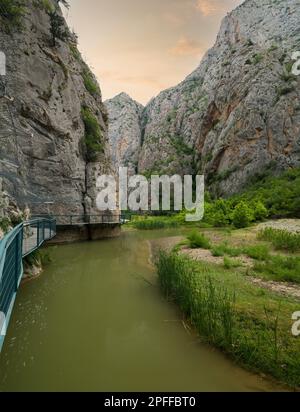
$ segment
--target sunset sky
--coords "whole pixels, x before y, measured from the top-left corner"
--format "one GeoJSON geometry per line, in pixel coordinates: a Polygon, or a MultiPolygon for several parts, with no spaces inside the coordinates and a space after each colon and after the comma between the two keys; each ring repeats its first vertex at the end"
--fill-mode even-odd
{"type": "Polygon", "coordinates": [[[87,0],[69,0],[70,10],[66,12],[67,19],[70,26],[79,35],[79,47],[85,60],[89,63],[100,83],[104,100],[124,91],[141,103],[145,104],[162,90],[178,83],[197,67],[205,51],[214,44],[221,20],[227,13],[244,1],[240,0],[87,0]]]}

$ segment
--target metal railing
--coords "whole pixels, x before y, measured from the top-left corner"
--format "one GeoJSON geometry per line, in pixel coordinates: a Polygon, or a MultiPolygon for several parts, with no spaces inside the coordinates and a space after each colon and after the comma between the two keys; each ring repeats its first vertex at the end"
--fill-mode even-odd
{"type": "MultiPolygon", "coordinates": [[[[57,226],[62,226],[91,225],[111,225],[122,224],[126,220],[130,220],[125,215],[117,214],[105,214],[91,215],[87,215],[81,214],[83,215],[51,215],[55,218],[57,226]]],[[[36,218],[45,217],[49,215],[37,215],[36,218]]]]}
{"type": "Polygon", "coordinates": [[[40,247],[44,242],[53,238],[56,233],[56,223],[55,219],[47,218],[40,218],[22,223],[9,232],[0,242],[0,330],[0,351],[2,346],[7,327],[17,292],[23,273],[23,264],[22,259],[40,247]]]}

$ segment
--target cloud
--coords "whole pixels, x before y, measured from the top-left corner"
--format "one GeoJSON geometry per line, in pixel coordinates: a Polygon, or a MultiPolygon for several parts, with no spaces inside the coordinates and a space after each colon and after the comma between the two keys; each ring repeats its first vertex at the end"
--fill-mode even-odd
{"type": "Polygon", "coordinates": [[[109,79],[117,82],[131,84],[135,84],[148,85],[152,86],[161,87],[163,86],[161,82],[159,80],[152,76],[132,75],[120,75],[120,72],[117,72],[108,70],[106,71],[102,71],[99,76],[103,79],[109,79]]]}
{"type": "Polygon", "coordinates": [[[163,15],[164,20],[171,24],[172,25],[176,27],[183,25],[185,23],[185,19],[181,16],[179,16],[171,12],[168,12],[163,15]]]}
{"type": "Polygon", "coordinates": [[[197,0],[196,8],[205,16],[209,16],[214,15],[221,13],[223,13],[228,7],[228,1],[226,0],[197,0]]]}
{"type": "Polygon", "coordinates": [[[175,46],[169,50],[169,53],[175,56],[198,56],[203,52],[203,48],[201,44],[195,40],[189,39],[184,36],[180,38],[175,46]]]}

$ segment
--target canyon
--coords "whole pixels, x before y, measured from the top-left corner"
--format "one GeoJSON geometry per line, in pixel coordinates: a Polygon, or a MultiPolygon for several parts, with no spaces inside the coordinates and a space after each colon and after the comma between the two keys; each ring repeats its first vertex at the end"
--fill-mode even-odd
{"type": "MultiPolygon", "coordinates": [[[[224,18],[214,47],[207,52],[197,69],[178,85],[162,92],[150,101],[139,115],[135,116],[136,110],[134,101],[126,96],[127,106],[118,109],[119,96],[110,100],[107,106],[110,120],[109,137],[113,150],[117,135],[121,140],[123,153],[133,149],[132,142],[141,141],[133,156],[135,162],[138,157],[136,170],[147,177],[153,174],[204,174],[209,189],[218,195],[227,196],[243,190],[249,182],[259,178],[259,174],[268,173],[276,174],[291,167],[300,167],[300,77],[293,74],[292,68],[295,63],[293,56],[300,47],[300,24],[299,1],[247,0],[224,18]],[[130,131],[124,133],[123,125],[127,123],[128,118],[132,119],[130,131]]],[[[119,157],[118,164],[124,166],[128,160],[126,155],[119,157]]]]}

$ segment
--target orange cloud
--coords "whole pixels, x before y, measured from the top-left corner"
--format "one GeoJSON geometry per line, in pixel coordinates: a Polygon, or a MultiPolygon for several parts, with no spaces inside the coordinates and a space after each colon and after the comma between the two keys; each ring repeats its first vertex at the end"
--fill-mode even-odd
{"type": "Polygon", "coordinates": [[[169,53],[175,56],[198,56],[203,52],[203,48],[201,44],[195,40],[189,39],[184,36],[180,38],[175,46],[169,50],[169,53]]]}
{"type": "Polygon", "coordinates": [[[183,25],[185,23],[185,19],[173,13],[169,12],[168,12],[164,14],[163,17],[166,21],[176,27],[183,25]]]}
{"type": "Polygon", "coordinates": [[[163,87],[163,84],[153,76],[145,76],[135,75],[131,76],[125,75],[121,76],[119,72],[109,71],[110,70],[106,71],[102,71],[100,74],[100,78],[113,80],[117,82],[132,84],[138,83],[144,85],[163,87]]]}
{"type": "Polygon", "coordinates": [[[197,0],[197,4],[196,7],[204,16],[208,16],[217,14],[226,10],[226,0],[197,0]]]}

